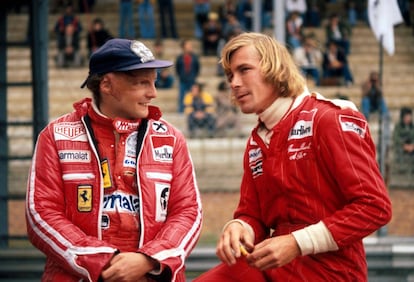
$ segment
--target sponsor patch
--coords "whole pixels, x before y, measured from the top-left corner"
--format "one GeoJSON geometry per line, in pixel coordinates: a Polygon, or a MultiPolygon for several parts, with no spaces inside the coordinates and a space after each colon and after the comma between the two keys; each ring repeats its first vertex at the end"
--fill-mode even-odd
{"type": "Polygon", "coordinates": [[[110,172],[109,161],[106,159],[105,159],[101,161],[101,167],[102,171],[103,183],[105,189],[108,189],[112,187],[112,181],[110,172]]]}
{"type": "Polygon", "coordinates": [[[103,212],[114,212],[116,211],[122,213],[136,213],[139,211],[140,205],[138,196],[136,195],[124,193],[121,191],[116,191],[111,194],[107,194],[103,196],[103,212]]]}
{"type": "Polygon", "coordinates": [[[87,141],[87,138],[85,129],[82,123],[80,122],[74,122],[72,123],[67,122],[63,123],[59,123],[54,125],[54,136],[55,140],[62,140],[81,141],[87,141]]]}
{"type": "Polygon", "coordinates": [[[175,137],[173,136],[160,136],[152,135],[151,137],[151,141],[153,153],[153,157],[155,161],[164,162],[172,162],[173,158],[173,148],[175,141],[175,137]]]}
{"type": "Polygon", "coordinates": [[[61,163],[71,163],[69,162],[78,163],[87,163],[91,161],[91,154],[89,150],[61,150],[57,152],[61,163]]]}
{"type": "Polygon", "coordinates": [[[339,117],[341,128],[344,132],[353,132],[357,134],[362,138],[364,138],[367,130],[367,123],[365,120],[351,116],[341,115],[339,117]]]}
{"type": "Polygon", "coordinates": [[[137,129],[139,124],[138,122],[132,122],[124,120],[119,119],[115,119],[113,123],[113,125],[115,129],[118,133],[127,133],[137,129]]]}
{"type": "Polygon", "coordinates": [[[108,229],[110,225],[110,219],[108,215],[104,214],[102,216],[101,224],[101,228],[104,229],[108,229]]]}
{"type": "Polygon", "coordinates": [[[125,156],[124,160],[123,161],[123,165],[124,167],[135,168],[136,166],[136,159],[128,156],[125,156]]]}
{"type": "Polygon", "coordinates": [[[125,154],[123,162],[123,166],[126,167],[135,168],[136,166],[136,158],[137,154],[136,150],[137,142],[137,133],[138,132],[134,131],[127,137],[126,142],[125,150],[125,154]]]}
{"type": "Polygon", "coordinates": [[[290,144],[288,147],[288,152],[289,160],[299,160],[305,158],[308,154],[308,153],[311,149],[311,142],[302,142],[300,145],[295,143],[296,144],[290,144]]]}
{"type": "Polygon", "coordinates": [[[263,169],[262,165],[263,159],[262,152],[260,148],[255,148],[257,149],[253,149],[249,150],[249,167],[250,167],[253,178],[257,177],[263,174],[263,169]]]}
{"type": "Polygon", "coordinates": [[[163,123],[159,121],[156,121],[152,122],[152,128],[155,132],[159,133],[163,133],[167,132],[167,126],[163,123]]]}
{"type": "Polygon", "coordinates": [[[78,211],[81,212],[90,212],[92,209],[92,186],[90,185],[79,185],[78,188],[78,197],[77,195],[78,211]]]}
{"type": "Polygon", "coordinates": [[[156,183],[155,185],[156,199],[156,216],[155,220],[158,222],[163,222],[166,220],[168,207],[169,194],[170,190],[170,186],[169,184],[161,183],[156,183]]]}
{"type": "Polygon", "coordinates": [[[313,135],[313,129],[314,117],[316,113],[317,109],[314,109],[310,111],[303,111],[299,113],[298,121],[295,124],[291,129],[288,138],[288,140],[297,139],[301,139],[307,137],[309,137],[313,135]]]}

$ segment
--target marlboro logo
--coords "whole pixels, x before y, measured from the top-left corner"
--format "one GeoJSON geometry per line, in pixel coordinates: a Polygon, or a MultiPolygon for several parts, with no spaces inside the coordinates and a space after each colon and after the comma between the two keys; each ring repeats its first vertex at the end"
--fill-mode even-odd
{"type": "Polygon", "coordinates": [[[153,157],[155,161],[166,162],[172,162],[173,158],[173,148],[175,140],[176,139],[172,136],[151,136],[151,140],[153,151],[153,157]]]}
{"type": "Polygon", "coordinates": [[[299,139],[311,136],[313,135],[313,129],[314,117],[316,113],[317,109],[314,109],[310,111],[302,111],[299,115],[298,120],[295,124],[290,131],[289,135],[288,140],[295,139],[299,139]]]}

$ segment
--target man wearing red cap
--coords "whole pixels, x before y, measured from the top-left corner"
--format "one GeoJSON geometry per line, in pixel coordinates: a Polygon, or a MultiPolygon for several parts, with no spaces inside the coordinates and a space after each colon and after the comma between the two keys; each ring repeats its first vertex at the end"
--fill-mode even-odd
{"type": "Polygon", "coordinates": [[[31,242],[47,256],[43,281],[185,281],[184,260],[189,255],[199,238],[202,220],[201,201],[189,152],[183,135],[169,123],[161,118],[161,111],[150,103],[157,95],[155,87],[156,69],[169,67],[173,63],[155,59],[150,50],[141,42],[122,39],[111,39],[91,55],[89,66],[89,74],[82,87],[86,86],[92,93],[94,99],[86,98],[74,104],[74,111],[51,122],[39,135],[29,176],[26,211],[28,234],[31,242]]]}

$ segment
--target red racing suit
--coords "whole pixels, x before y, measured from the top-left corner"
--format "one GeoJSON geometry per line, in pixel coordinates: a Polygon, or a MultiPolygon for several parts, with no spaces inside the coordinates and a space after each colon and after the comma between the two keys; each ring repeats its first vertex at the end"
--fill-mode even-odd
{"type": "Polygon", "coordinates": [[[340,250],[297,257],[290,263],[282,267],[267,270],[264,275],[271,281],[367,281],[367,266],[362,239],[388,222],[391,217],[391,204],[376,159],[375,145],[372,140],[367,122],[361,113],[349,108],[342,109],[329,101],[320,100],[314,95],[300,95],[296,100],[302,100],[272,129],[273,133],[268,148],[257,134],[258,126],[254,129],[248,141],[244,157],[244,174],[241,186],[241,198],[233,218],[242,220],[250,225],[255,233],[255,243],[262,241],[270,236],[284,235],[322,221],[329,230],[340,250]]]}
{"type": "Polygon", "coordinates": [[[26,205],[26,217],[28,233],[31,243],[48,256],[42,281],[98,281],[102,271],[117,251],[140,252],[160,262],[162,272],[150,274],[151,278],[157,281],[185,281],[185,260],[192,250],[199,238],[202,221],[201,202],[191,158],[183,135],[169,123],[162,119],[158,108],[151,105],[147,128],[144,134],[141,148],[136,152],[137,128],[141,121],[111,120],[97,113],[92,105],[91,99],[87,98],[74,104],[75,111],[63,116],[52,122],[40,133],[35,149],[28,182],[26,205]],[[89,116],[92,130],[88,129],[85,116],[89,116]]]}

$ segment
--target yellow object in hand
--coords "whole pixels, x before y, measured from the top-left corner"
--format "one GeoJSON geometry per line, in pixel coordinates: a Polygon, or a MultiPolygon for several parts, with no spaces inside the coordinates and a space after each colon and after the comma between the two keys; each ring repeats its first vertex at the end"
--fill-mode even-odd
{"type": "Polygon", "coordinates": [[[245,247],[243,245],[239,245],[241,246],[239,247],[242,255],[245,256],[247,256],[249,254],[245,247]]]}

